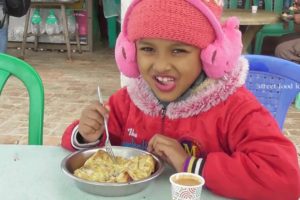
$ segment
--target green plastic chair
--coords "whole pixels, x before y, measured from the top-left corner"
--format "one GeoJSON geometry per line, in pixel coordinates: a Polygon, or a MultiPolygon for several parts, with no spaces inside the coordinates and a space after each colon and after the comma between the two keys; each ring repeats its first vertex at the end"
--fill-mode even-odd
{"type": "MultiPolygon", "coordinates": [[[[294,32],[294,21],[290,21],[287,28],[284,28],[284,24],[282,22],[274,24],[266,25],[263,26],[263,27],[256,35],[255,43],[254,54],[261,54],[263,42],[265,37],[267,36],[271,36],[278,37],[283,35],[286,34],[294,32]]],[[[272,11],[277,13],[280,14],[283,12],[283,8],[284,4],[283,0],[264,0],[265,6],[265,10],[268,11],[272,11]],[[272,3],[274,1],[274,8],[272,3]]],[[[258,5],[258,0],[255,0],[255,5],[258,5]]]]}
{"type": "Polygon", "coordinates": [[[28,144],[33,145],[43,145],[43,129],[44,107],[44,90],[42,82],[40,77],[33,67],[27,63],[15,57],[5,54],[0,53],[0,95],[9,77],[13,76],[17,78],[22,81],[26,88],[29,94],[29,125],[28,130],[29,128],[28,144]]]}
{"type": "MultiPolygon", "coordinates": [[[[228,9],[237,9],[238,7],[239,0],[224,0],[225,7],[223,8],[228,9]]],[[[244,8],[246,9],[250,9],[250,0],[245,0],[244,3],[244,8]]]]}

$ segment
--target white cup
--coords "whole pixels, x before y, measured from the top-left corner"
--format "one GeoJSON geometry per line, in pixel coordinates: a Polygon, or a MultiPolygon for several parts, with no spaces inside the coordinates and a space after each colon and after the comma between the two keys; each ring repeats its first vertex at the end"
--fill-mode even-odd
{"type": "Polygon", "coordinates": [[[254,5],[252,7],[252,13],[257,13],[258,6],[254,5]]]}
{"type": "Polygon", "coordinates": [[[203,184],[204,186],[205,182],[204,178],[199,175],[191,173],[185,172],[181,172],[171,175],[170,177],[172,196],[172,200],[200,200],[203,184]]]}

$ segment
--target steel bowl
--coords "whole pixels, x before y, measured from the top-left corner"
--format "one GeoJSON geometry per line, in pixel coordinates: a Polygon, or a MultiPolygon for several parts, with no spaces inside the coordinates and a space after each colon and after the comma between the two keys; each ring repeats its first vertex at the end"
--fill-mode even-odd
{"type": "Polygon", "coordinates": [[[127,147],[117,146],[112,146],[114,154],[121,157],[128,158],[142,154],[148,154],[152,155],[156,163],[154,173],[148,178],[137,181],[133,181],[126,183],[110,183],[96,182],[84,180],[73,175],[73,172],[84,164],[86,160],[100,149],[105,151],[105,148],[98,148],[82,150],[73,153],[69,155],[62,160],[61,167],[62,171],[69,177],[73,180],[79,189],[86,192],[98,195],[110,197],[124,196],[137,193],[141,191],[147,187],[150,183],[162,173],[164,169],[164,165],[163,161],[156,156],[148,152],[139,149],[127,147]]]}

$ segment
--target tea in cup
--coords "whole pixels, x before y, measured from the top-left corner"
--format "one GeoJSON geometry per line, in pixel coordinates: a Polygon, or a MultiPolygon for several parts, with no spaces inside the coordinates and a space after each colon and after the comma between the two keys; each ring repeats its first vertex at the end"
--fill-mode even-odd
{"type": "Polygon", "coordinates": [[[170,176],[171,187],[172,193],[172,199],[175,200],[200,200],[202,190],[202,186],[203,186],[205,182],[203,178],[199,175],[191,173],[185,172],[179,172],[181,173],[177,173],[170,176]]]}

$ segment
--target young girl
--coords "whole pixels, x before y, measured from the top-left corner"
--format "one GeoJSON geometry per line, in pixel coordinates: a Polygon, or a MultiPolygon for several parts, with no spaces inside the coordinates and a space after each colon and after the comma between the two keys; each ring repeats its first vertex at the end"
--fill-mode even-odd
{"type": "Polygon", "coordinates": [[[206,179],[206,187],[217,194],[236,199],[265,199],[296,200],[300,194],[300,175],[296,151],[293,145],[281,132],[276,122],[269,113],[244,86],[248,65],[247,61],[240,55],[242,47],[240,33],[238,29],[238,21],[234,18],[229,19],[223,26],[219,25],[222,11],[222,1],[218,0],[134,0],[127,12],[121,33],[118,38],[116,49],[116,60],[121,72],[131,78],[128,86],[121,89],[111,96],[107,106],[103,106],[96,102],[84,109],[80,118],[66,129],[62,139],[62,147],[73,150],[103,145],[105,138],[103,123],[103,117],[108,119],[110,137],[113,145],[129,146],[144,149],[158,155],[170,164],[178,171],[187,171],[200,174],[206,179]]]}

